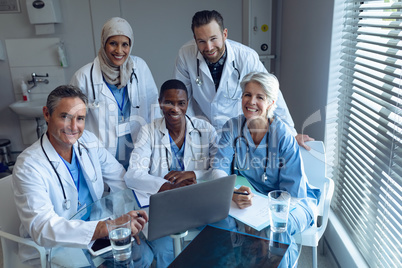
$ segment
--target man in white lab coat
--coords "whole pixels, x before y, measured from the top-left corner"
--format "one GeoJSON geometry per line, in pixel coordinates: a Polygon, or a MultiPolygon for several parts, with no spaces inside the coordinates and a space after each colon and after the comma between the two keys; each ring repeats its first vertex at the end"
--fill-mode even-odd
{"type": "MultiPolygon", "coordinates": [[[[227,39],[228,31],[224,26],[221,14],[214,10],[211,11],[206,10],[197,12],[193,17],[191,26],[194,36],[194,40],[189,41],[180,48],[176,61],[174,73],[174,77],[184,82],[187,87],[190,99],[188,113],[208,120],[216,129],[219,136],[226,121],[242,113],[241,104],[241,94],[240,83],[243,77],[252,71],[261,72],[268,72],[260,61],[258,54],[253,49],[234,41],[227,39]]],[[[300,145],[304,147],[308,147],[304,142],[312,139],[306,135],[298,134],[294,128],[294,124],[281,92],[279,93],[275,115],[281,118],[289,127],[300,145]]]]}
{"type": "MultiPolygon", "coordinates": [[[[22,153],[17,159],[13,172],[13,179],[12,184],[18,213],[21,220],[20,233],[22,237],[26,238],[30,237],[38,244],[49,250],[53,247],[74,247],[85,248],[92,241],[108,235],[106,221],[87,221],[90,213],[85,213],[85,207],[101,198],[104,192],[104,182],[108,185],[112,192],[127,189],[124,181],[125,169],[104,147],[99,146],[99,142],[93,133],[84,130],[85,125],[87,98],[76,86],[59,86],[48,95],[47,103],[43,110],[44,117],[47,123],[47,132],[36,142],[22,153]],[[79,209],[83,209],[81,220],[69,220],[79,209]]],[[[145,211],[130,211],[133,219],[132,230],[133,235],[139,234],[148,218],[145,211]]],[[[143,252],[144,256],[135,261],[139,267],[150,265],[154,256],[144,241],[137,247],[143,252]]],[[[20,246],[19,253],[23,261],[31,261],[38,257],[33,248],[20,246]]]]}

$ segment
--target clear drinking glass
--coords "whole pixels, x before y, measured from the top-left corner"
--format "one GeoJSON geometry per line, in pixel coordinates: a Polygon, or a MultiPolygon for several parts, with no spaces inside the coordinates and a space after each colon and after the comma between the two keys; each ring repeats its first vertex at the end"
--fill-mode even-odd
{"type": "Polygon", "coordinates": [[[131,235],[131,216],[128,214],[124,214],[117,218],[109,220],[106,222],[110,240],[112,247],[113,254],[115,261],[121,262],[122,261],[127,261],[131,260],[131,252],[132,248],[131,235]]]}
{"type": "Polygon", "coordinates": [[[291,196],[288,192],[280,190],[276,190],[268,193],[269,211],[271,230],[274,232],[285,232],[287,228],[287,223],[288,219],[291,196]]]}

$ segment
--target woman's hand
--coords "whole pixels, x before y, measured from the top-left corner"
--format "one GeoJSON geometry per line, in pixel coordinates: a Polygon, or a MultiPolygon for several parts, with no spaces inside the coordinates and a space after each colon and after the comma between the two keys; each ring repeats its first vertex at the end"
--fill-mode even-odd
{"type": "Polygon", "coordinates": [[[246,208],[252,205],[252,199],[254,195],[249,187],[245,186],[242,186],[238,189],[234,191],[238,192],[241,192],[248,193],[247,195],[237,194],[233,194],[232,200],[236,203],[239,208],[242,209],[246,208]]]}

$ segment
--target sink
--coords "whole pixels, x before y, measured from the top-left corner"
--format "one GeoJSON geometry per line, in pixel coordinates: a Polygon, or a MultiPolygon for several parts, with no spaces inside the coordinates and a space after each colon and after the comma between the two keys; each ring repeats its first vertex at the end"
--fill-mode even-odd
{"type": "Polygon", "coordinates": [[[43,108],[46,104],[47,99],[36,99],[38,100],[24,101],[18,101],[8,106],[10,107],[12,111],[21,116],[32,118],[43,118],[43,108]]]}

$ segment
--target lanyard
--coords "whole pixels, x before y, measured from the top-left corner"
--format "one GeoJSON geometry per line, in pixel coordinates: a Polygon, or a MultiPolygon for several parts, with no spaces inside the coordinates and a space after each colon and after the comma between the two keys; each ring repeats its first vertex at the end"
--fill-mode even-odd
{"type": "Polygon", "coordinates": [[[123,88],[123,95],[121,105],[118,101],[115,94],[114,93],[112,89],[111,89],[109,84],[105,82],[110,91],[114,97],[115,99],[117,104],[120,111],[120,113],[122,117],[122,121],[124,121],[124,116],[123,111],[125,100],[125,98],[127,86],[123,88]]]}

